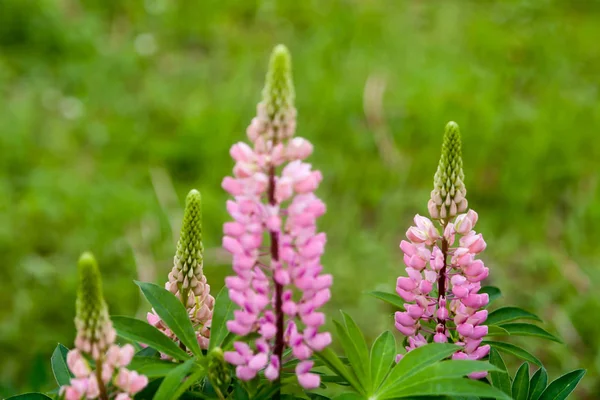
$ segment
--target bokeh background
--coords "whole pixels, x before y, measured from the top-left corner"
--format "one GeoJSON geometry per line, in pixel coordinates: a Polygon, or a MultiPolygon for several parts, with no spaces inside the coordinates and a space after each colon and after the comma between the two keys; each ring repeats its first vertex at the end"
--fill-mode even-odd
{"type": "Polygon", "coordinates": [[[207,275],[216,292],[229,272],[228,258],[220,249],[222,223],[227,220],[220,182],[233,166],[227,152],[232,143],[245,139],[245,130],[259,100],[269,54],[275,43],[286,43],[293,55],[299,117],[298,134],[315,142],[313,165],[323,171],[324,180],[319,192],[330,208],[320,225],[329,238],[324,264],[335,277],[334,295],[328,309],[334,316],[341,307],[358,319],[370,338],[393,326],[392,309],[363,293],[372,290],[392,290],[403,267],[398,244],[415,213],[425,213],[446,121],[455,120],[461,125],[469,204],[480,213],[479,229],[489,243],[483,258],[492,271],[489,283],[502,287],[505,303],[521,305],[544,318],[547,329],[563,338],[565,345],[524,339],[520,341],[546,363],[552,376],[582,366],[589,370],[574,398],[599,399],[600,339],[600,192],[599,188],[600,152],[600,1],[541,0],[500,2],[400,0],[293,1],[45,0],[0,0],[0,397],[27,389],[47,389],[52,380],[48,359],[57,342],[72,344],[77,257],[83,250],[93,250],[101,264],[107,300],[113,314],[142,315],[146,308],[131,280],[164,281],[171,264],[185,193],[194,186],[203,192],[207,275]]]}

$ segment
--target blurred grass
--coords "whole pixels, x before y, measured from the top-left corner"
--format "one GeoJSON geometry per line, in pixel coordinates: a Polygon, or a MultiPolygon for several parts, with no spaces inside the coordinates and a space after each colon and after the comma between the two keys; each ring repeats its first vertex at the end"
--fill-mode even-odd
{"type": "Polygon", "coordinates": [[[226,258],[219,251],[222,223],[227,220],[220,181],[232,168],[227,148],[242,139],[259,98],[269,52],[275,43],[286,43],[293,53],[299,115],[298,134],[316,143],[312,162],[325,176],[319,192],[330,208],[320,225],[329,238],[324,264],[335,276],[334,297],[328,309],[333,316],[340,307],[354,315],[371,338],[384,329],[393,329],[392,310],[362,293],[376,289],[391,290],[403,268],[398,245],[415,212],[425,213],[445,123],[455,119],[463,130],[466,183],[470,205],[480,213],[479,229],[489,244],[483,258],[491,268],[491,282],[503,288],[505,300],[539,313],[567,346],[526,340],[554,375],[579,365],[589,369],[577,398],[599,398],[600,295],[595,289],[600,282],[599,125],[600,1],[367,1],[204,1],[200,2],[69,0],[1,0],[0,5],[0,327],[0,395],[48,387],[51,377],[48,360],[56,342],[73,343],[75,263],[80,252],[91,249],[101,262],[107,298],[113,314],[133,314],[144,309],[131,279],[163,280],[169,270],[184,194],[193,186],[203,191],[208,278],[216,291],[229,271],[226,258]]]}

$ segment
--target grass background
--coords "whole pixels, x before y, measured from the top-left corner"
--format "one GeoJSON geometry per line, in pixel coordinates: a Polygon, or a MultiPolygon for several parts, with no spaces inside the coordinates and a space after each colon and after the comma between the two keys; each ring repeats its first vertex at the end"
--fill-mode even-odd
{"type": "Polygon", "coordinates": [[[563,338],[566,345],[528,340],[521,341],[549,366],[552,377],[581,365],[589,370],[574,398],[599,399],[600,341],[600,263],[599,128],[600,2],[589,0],[545,0],[482,2],[462,0],[215,1],[0,0],[0,372],[0,397],[27,389],[47,389],[52,381],[48,358],[57,342],[72,344],[76,261],[82,250],[92,250],[100,261],[111,314],[141,315],[146,308],[131,280],[163,281],[170,267],[184,196],[192,186],[203,191],[207,276],[216,292],[229,272],[228,257],[219,250],[222,224],[227,218],[220,181],[233,167],[227,149],[244,135],[259,98],[270,50],[277,43],[286,43],[293,55],[299,117],[297,134],[314,141],[313,165],[323,171],[324,180],[319,192],[330,208],[320,225],[329,237],[324,265],[335,277],[330,315],[343,308],[356,318],[371,340],[384,329],[393,329],[392,310],[363,293],[374,289],[392,291],[403,266],[398,244],[415,213],[425,213],[446,121],[455,120],[461,125],[469,204],[480,213],[479,229],[489,243],[483,257],[491,272],[489,283],[502,287],[505,303],[520,305],[543,316],[549,330],[563,338]]]}

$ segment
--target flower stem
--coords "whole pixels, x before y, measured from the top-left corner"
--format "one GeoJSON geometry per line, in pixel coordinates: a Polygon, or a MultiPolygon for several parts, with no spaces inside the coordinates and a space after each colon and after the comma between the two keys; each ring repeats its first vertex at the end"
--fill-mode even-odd
{"type": "MultiPolygon", "coordinates": [[[[275,289],[275,298],[276,332],[274,355],[278,358],[279,364],[278,384],[280,380],[282,365],[282,358],[284,347],[284,317],[282,309],[282,297],[283,287],[273,278],[275,289]]],[[[275,167],[271,166],[269,170],[269,179],[268,198],[269,204],[274,205],[276,204],[275,193],[275,167]]],[[[279,237],[278,232],[272,231],[270,233],[271,245],[270,249],[272,261],[279,261],[279,237]]],[[[275,399],[279,399],[280,395],[279,391],[272,397],[275,399]]]]}
{"type": "MultiPolygon", "coordinates": [[[[444,264],[440,271],[438,281],[438,308],[439,306],[440,300],[442,297],[446,298],[446,294],[447,268],[447,259],[449,244],[446,238],[442,234],[442,251],[444,264]]],[[[445,329],[446,325],[446,321],[438,318],[438,323],[441,323],[445,329]]],[[[444,232],[447,224],[443,219],[442,222],[442,232],[444,232]]]]}
{"type": "Polygon", "coordinates": [[[102,400],[108,400],[108,397],[105,385],[102,378],[102,361],[103,360],[99,359],[96,362],[96,377],[100,394],[99,399],[102,400]]]}

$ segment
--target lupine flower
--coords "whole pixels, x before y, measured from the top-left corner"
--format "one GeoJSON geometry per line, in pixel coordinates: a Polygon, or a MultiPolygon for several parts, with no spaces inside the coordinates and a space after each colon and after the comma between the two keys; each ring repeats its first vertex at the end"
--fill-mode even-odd
{"type": "MultiPolygon", "coordinates": [[[[210,327],[215,300],[210,293],[210,287],[203,272],[203,262],[202,225],[201,194],[196,190],[191,190],[187,196],[183,222],[172,269],[169,274],[165,288],[178,297],[185,306],[196,331],[197,338],[201,348],[207,349],[210,335],[210,327]]],[[[150,324],[156,327],[172,339],[178,341],[176,337],[161,320],[159,316],[153,311],[147,315],[147,319],[150,324]]]]}
{"type": "MultiPolygon", "coordinates": [[[[276,47],[272,54],[262,101],[258,106],[257,114],[246,131],[251,144],[239,143],[232,146],[230,153],[236,163],[231,177],[226,177],[221,186],[235,198],[227,203],[227,209],[234,221],[224,224],[223,247],[233,255],[233,269],[236,275],[225,278],[231,300],[241,308],[234,313],[235,318],[227,324],[229,331],[241,336],[256,332],[260,336],[252,346],[242,342],[234,343],[235,351],[225,352],[225,360],[237,366],[236,373],[241,380],[253,379],[261,369],[269,380],[279,379],[284,347],[290,347],[294,356],[303,361],[308,359],[314,351],[320,351],[332,342],[330,333],[318,331],[325,321],[325,315],[317,310],[330,299],[331,275],[323,274],[320,260],[326,240],[325,234],[316,232],[316,219],[325,213],[325,204],[313,194],[322,179],[321,172],[312,170],[310,164],[303,162],[313,151],[313,145],[304,138],[294,137],[296,111],[293,104],[294,95],[291,74],[291,63],[288,50],[282,45],[276,47]],[[265,233],[270,239],[264,244],[265,233]]],[[[304,361],[297,371],[299,382],[305,389],[319,386],[319,376],[309,372],[313,364],[304,361]]]]}
{"type": "Polygon", "coordinates": [[[127,400],[140,391],[147,385],[148,381],[147,377],[125,368],[131,361],[135,351],[132,345],[128,344],[122,347],[114,344],[116,334],[110,320],[107,307],[102,294],[102,285],[95,258],[89,253],[84,253],[80,258],[78,267],[80,285],[76,305],[76,315],[75,322],[77,329],[75,344],[76,348],[71,350],[67,354],[67,365],[74,376],[68,385],[61,387],[60,394],[65,400],[96,399],[106,400],[112,398],[119,400],[127,400]],[[92,370],[86,357],[91,357],[95,364],[97,370],[92,370]]]}
{"type": "MultiPolygon", "coordinates": [[[[481,346],[482,339],[489,331],[484,323],[487,317],[487,311],[483,309],[489,302],[488,294],[480,293],[481,281],[488,276],[488,268],[476,257],[487,246],[482,236],[474,231],[478,216],[475,211],[469,210],[465,213],[467,207],[466,192],[463,181],[460,134],[456,123],[450,122],[446,127],[440,161],[434,180],[434,188],[428,207],[433,221],[420,215],[414,217],[415,226],[410,227],[406,234],[408,241],[403,240],[399,245],[403,252],[407,276],[402,276],[397,279],[396,291],[405,301],[405,311],[395,313],[395,327],[408,338],[407,352],[429,343],[424,334],[430,336],[432,341],[440,343],[451,341],[462,346],[462,350],[453,355],[453,359],[464,359],[477,360],[486,356],[490,349],[489,345],[481,346]],[[436,226],[435,219],[439,224],[439,231],[436,226]]],[[[470,374],[472,378],[484,377],[486,372],[470,374]]]]}

